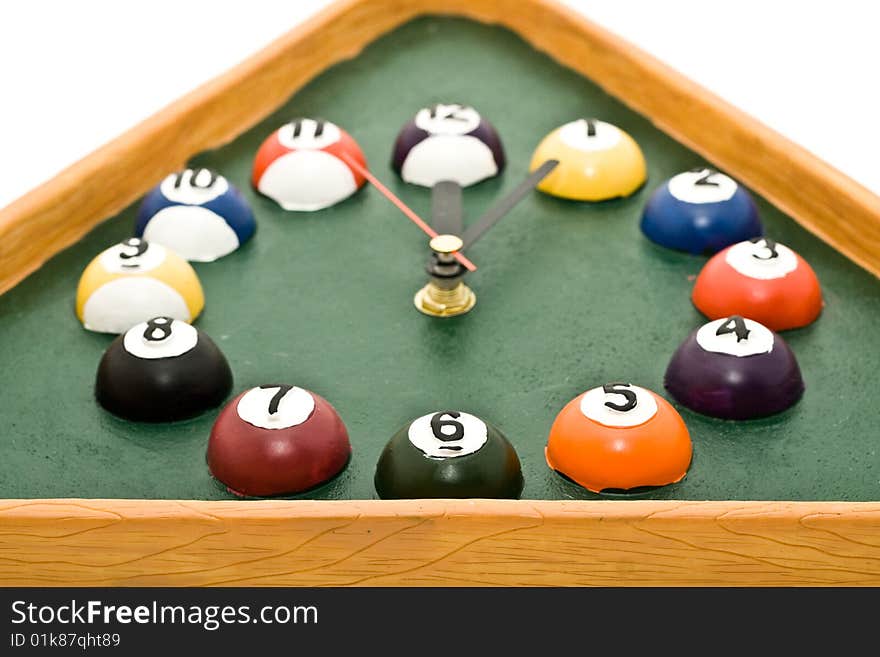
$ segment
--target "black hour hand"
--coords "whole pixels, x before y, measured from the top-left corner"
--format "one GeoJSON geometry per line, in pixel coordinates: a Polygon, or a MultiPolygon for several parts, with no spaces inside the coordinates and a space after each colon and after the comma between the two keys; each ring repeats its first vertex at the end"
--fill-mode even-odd
{"type": "Polygon", "coordinates": [[[484,214],[466,230],[462,237],[465,250],[476,241],[496,223],[507,214],[547,176],[558,164],[558,160],[547,160],[518,185],[506,196],[484,214]]]}
{"type": "Polygon", "coordinates": [[[440,234],[449,234],[457,236],[461,236],[463,228],[462,187],[455,181],[441,181],[432,186],[432,227],[440,234]]]}

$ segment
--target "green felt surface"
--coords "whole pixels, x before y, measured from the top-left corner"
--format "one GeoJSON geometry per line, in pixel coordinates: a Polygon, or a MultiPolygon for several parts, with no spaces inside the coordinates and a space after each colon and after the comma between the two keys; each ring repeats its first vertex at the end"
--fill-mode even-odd
{"type": "MultiPolygon", "coordinates": [[[[359,57],[327,71],[290,100],[280,111],[223,149],[197,156],[195,163],[215,167],[240,187],[252,203],[260,226],[252,243],[216,263],[195,265],[206,290],[207,310],[197,323],[225,352],[236,376],[235,389],[284,380],[315,391],[334,403],[349,428],[355,454],[342,476],[307,497],[364,499],[374,497],[372,470],[385,442],[408,420],[436,409],[459,408],[480,415],[502,429],[518,449],[524,469],[526,499],[595,498],[547,469],[543,455],[548,429],[561,406],[586,389],[620,379],[663,392],[662,375],[677,344],[703,320],[690,303],[692,280],[706,259],[664,250],[647,241],[637,228],[641,209],[650,191],[664,179],[704,161],[592,84],[535,51],[510,32],[459,20],[430,18],[414,21],[372,45],[359,57]],[[390,149],[399,127],[422,105],[446,99],[470,102],[498,127],[510,163],[503,176],[464,191],[466,214],[471,221],[525,174],[532,150],[548,131],[576,117],[597,116],[619,124],[641,144],[648,162],[649,185],[628,199],[595,204],[572,203],[534,193],[469,252],[480,270],[468,278],[479,299],[475,310],[464,317],[442,321],[420,315],[412,305],[412,295],[424,283],[425,239],[374,189],[367,187],[342,204],[318,213],[287,213],[253,192],[248,183],[252,157],[262,140],[291,116],[320,115],[347,128],[363,148],[374,172],[419,213],[430,212],[430,191],[405,185],[389,169],[390,149]]],[[[1,392],[0,497],[230,498],[209,476],[203,456],[215,411],[188,422],[154,426],[129,423],[105,414],[92,397],[96,366],[111,337],[84,331],[73,314],[74,294],[79,273],[100,250],[131,235],[135,206],[104,224],[0,299],[0,369],[6,378],[1,392]]],[[[798,406],[772,419],[740,423],[713,420],[682,410],[694,442],[694,461],[686,480],[648,497],[694,499],[880,500],[880,405],[877,400],[880,365],[880,283],[759,198],[768,233],[798,251],[814,266],[824,287],[826,310],[814,326],[784,334],[799,358],[808,389],[798,406]]]]}

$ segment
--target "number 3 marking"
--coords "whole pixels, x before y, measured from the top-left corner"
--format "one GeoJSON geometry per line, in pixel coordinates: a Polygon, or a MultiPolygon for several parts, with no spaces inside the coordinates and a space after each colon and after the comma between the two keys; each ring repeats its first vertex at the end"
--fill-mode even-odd
{"type": "Polygon", "coordinates": [[[768,257],[763,257],[756,252],[752,253],[752,257],[761,260],[770,260],[779,257],[779,254],[777,250],[777,244],[774,239],[763,237],[757,237],[750,240],[751,243],[756,245],[763,240],[765,248],[771,253],[768,257]]]}

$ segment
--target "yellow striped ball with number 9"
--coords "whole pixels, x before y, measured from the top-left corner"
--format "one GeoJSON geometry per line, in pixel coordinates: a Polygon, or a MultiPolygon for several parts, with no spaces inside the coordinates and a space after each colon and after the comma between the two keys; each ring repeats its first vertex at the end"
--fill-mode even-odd
{"type": "Polygon", "coordinates": [[[166,247],[137,238],[130,238],[103,251],[90,262],[80,278],[76,298],[76,315],[86,329],[98,332],[120,334],[137,324],[159,315],[191,323],[202,311],[205,301],[201,284],[195,271],[188,262],[166,247]]]}

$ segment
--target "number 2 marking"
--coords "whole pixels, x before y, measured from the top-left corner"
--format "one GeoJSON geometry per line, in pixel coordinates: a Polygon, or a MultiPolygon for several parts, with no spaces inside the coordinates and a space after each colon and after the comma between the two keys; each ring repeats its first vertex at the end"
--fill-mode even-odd
{"type": "Polygon", "coordinates": [[[779,257],[779,254],[777,250],[777,244],[774,239],[763,237],[759,237],[750,239],[750,242],[756,245],[763,240],[765,248],[771,253],[768,257],[764,257],[755,252],[752,253],[752,257],[761,260],[770,260],[779,257]]]}
{"type": "Polygon", "coordinates": [[[147,321],[147,327],[144,332],[143,336],[145,340],[158,342],[167,339],[172,333],[171,325],[172,319],[168,317],[157,317],[147,321]],[[160,334],[156,336],[157,331],[160,334]]]}
{"type": "Polygon", "coordinates": [[[610,383],[603,386],[603,391],[607,394],[616,394],[621,395],[626,399],[625,403],[620,404],[610,401],[605,401],[605,406],[617,411],[624,412],[628,412],[636,408],[638,403],[636,394],[632,390],[628,389],[631,385],[626,383],[610,383]]]}
{"type": "MultiPolygon", "coordinates": [[[[439,440],[445,442],[460,441],[464,436],[464,426],[456,418],[460,418],[460,413],[454,411],[438,412],[431,417],[430,425],[434,436],[439,440]],[[446,426],[451,426],[455,428],[454,434],[446,434],[441,429],[446,426]],[[449,420],[444,420],[442,416],[449,416],[455,419],[449,420]]],[[[461,445],[444,445],[440,445],[440,449],[455,451],[463,450],[461,445]]]]}
{"type": "Polygon", "coordinates": [[[278,411],[280,402],[284,397],[293,387],[293,386],[286,384],[268,384],[260,386],[260,389],[270,389],[277,388],[278,392],[274,395],[270,401],[268,408],[270,415],[275,415],[278,411]]]}
{"type": "Polygon", "coordinates": [[[751,331],[746,326],[743,317],[736,315],[727,319],[716,331],[716,336],[721,336],[727,334],[733,333],[736,335],[737,341],[747,340],[751,331]]]}
{"type": "Polygon", "coordinates": [[[703,176],[694,181],[694,186],[708,186],[719,187],[720,183],[711,180],[710,178],[718,172],[708,168],[699,168],[691,171],[695,173],[705,172],[703,176]]]}

